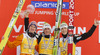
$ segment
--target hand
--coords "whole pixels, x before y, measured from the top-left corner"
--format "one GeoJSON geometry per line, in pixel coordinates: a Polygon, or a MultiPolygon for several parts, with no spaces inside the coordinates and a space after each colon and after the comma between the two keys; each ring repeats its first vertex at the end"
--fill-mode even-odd
{"type": "Polygon", "coordinates": [[[100,22],[98,20],[94,19],[94,25],[96,26],[100,24],[100,22]]]}
{"type": "Polygon", "coordinates": [[[29,15],[29,13],[26,9],[24,12],[25,17],[28,17],[29,15]]]}

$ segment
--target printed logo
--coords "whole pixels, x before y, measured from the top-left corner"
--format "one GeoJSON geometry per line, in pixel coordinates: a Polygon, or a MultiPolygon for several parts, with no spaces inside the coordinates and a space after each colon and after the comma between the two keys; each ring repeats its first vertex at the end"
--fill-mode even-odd
{"type": "MultiPolygon", "coordinates": [[[[57,2],[52,2],[48,1],[50,2],[44,1],[31,1],[31,4],[35,6],[35,8],[55,8],[56,10],[57,6],[57,2]]],[[[63,2],[63,7],[61,8],[65,9],[69,9],[69,2],[63,2]]]]}

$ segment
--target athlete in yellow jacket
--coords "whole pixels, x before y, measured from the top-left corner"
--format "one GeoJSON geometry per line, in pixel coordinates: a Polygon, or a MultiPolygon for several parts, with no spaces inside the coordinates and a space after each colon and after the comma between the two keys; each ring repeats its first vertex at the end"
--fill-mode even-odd
{"type": "Polygon", "coordinates": [[[43,32],[39,37],[38,41],[39,47],[39,55],[52,55],[53,53],[53,48],[54,38],[55,37],[51,36],[50,32],[51,34],[51,28],[50,24],[46,23],[44,23],[43,28],[43,32]]]}
{"type": "MultiPolygon", "coordinates": [[[[60,55],[67,55],[68,50],[67,52],[68,48],[68,39],[69,39],[67,35],[68,35],[68,25],[64,22],[63,22],[60,27],[61,32],[62,34],[62,38],[60,38],[60,44],[59,42],[60,46],[59,44],[60,48],[60,55]]],[[[99,25],[99,24],[98,20],[94,20],[94,24],[88,32],[83,34],[79,36],[74,35],[73,38],[73,55],[75,55],[75,49],[76,43],[82,40],[84,40],[88,38],[92,35],[95,30],[97,25],[99,25]]]]}
{"type": "Polygon", "coordinates": [[[34,21],[30,23],[28,27],[28,31],[27,29],[26,32],[20,35],[12,42],[8,41],[7,44],[8,47],[10,48],[14,48],[18,46],[18,45],[22,46],[19,48],[21,48],[21,52],[20,55],[34,55],[35,51],[35,49],[37,49],[36,45],[37,47],[37,35],[35,31],[37,30],[37,26],[35,21],[34,21]]]}

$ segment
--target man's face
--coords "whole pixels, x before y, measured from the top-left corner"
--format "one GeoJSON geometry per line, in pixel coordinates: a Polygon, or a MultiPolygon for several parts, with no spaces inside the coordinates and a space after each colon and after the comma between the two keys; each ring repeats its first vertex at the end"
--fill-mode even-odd
{"type": "Polygon", "coordinates": [[[34,33],[36,31],[36,27],[33,25],[32,24],[29,28],[29,32],[34,33]]]}
{"type": "Polygon", "coordinates": [[[45,36],[46,35],[50,35],[51,31],[50,28],[45,28],[44,31],[45,36]]]}
{"type": "Polygon", "coordinates": [[[63,27],[61,30],[62,34],[65,35],[66,35],[68,31],[66,27],[63,27]]]}

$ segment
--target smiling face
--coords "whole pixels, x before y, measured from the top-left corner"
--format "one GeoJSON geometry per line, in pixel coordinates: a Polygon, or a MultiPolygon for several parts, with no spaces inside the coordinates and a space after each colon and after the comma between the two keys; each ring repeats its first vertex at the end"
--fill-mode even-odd
{"type": "Polygon", "coordinates": [[[29,32],[34,33],[36,31],[36,27],[33,25],[32,24],[29,28],[29,32]]]}
{"type": "Polygon", "coordinates": [[[45,36],[46,35],[50,35],[51,31],[51,29],[49,28],[45,28],[44,31],[45,36]]]}
{"type": "Polygon", "coordinates": [[[63,35],[66,35],[68,31],[69,30],[65,27],[61,28],[61,31],[63,35]]]}

